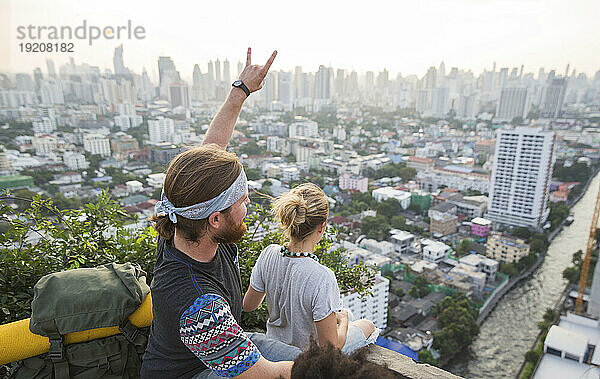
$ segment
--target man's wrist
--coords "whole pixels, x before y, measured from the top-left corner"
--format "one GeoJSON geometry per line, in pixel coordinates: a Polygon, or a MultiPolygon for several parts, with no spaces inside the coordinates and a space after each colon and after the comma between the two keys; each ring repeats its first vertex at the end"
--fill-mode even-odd
{"type": "Polygon", "coordinates": [[[232,87],[229,94],[228,99],[229,100],[233,102],[235,104],[239,104],[240,106],[243,104],[247,97],[245,93],[241,88],[233,87],[232,87]]]}

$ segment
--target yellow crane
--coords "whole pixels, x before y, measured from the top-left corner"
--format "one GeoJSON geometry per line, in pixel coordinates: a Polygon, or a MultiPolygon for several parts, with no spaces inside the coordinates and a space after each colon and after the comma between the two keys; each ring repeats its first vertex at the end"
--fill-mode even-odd
{"type": "Polygon", "coordinates": [[[583,298],[586,287],[590,263],[591,258],[595,245],[597,226],[600,213],[600,187],[599,189],[596,200],[593,216],[591,222],[587,244],[581,270],[578,288],[578,295],[576,300],[575,311],[578,314],[583,314],[583,298]]]}

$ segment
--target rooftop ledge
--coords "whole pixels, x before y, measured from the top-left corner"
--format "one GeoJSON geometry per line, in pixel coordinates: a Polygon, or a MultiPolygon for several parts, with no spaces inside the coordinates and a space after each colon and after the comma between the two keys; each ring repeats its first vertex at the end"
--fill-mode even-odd
{"type": "Polygon", "coordinates": [[[367,352],[367,359],[371,362],[387,366],[391,370],[401,375],[401,378],[416,379],[442,378],[453,379],[462,378],[453,374],[431,365],[418,363],[408,357],[385,348],[375,345],[371,345],[366,348],[367,352]]]}

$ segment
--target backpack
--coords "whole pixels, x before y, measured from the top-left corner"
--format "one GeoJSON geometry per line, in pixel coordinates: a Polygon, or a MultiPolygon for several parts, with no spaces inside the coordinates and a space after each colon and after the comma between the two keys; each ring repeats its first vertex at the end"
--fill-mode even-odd
{"type": "Polygon", "coordinates": [[[19,362],[17,368],[10,376],[16,379],[26,378],[47,379],[120,378],[140,378],[141,358],[145,350],[147,342],[148,328],[138,328],[130,323],[128,316],[136,310],[151,290],[146,283],[146,274],[139,265],[130,263],[120,264],[111,263],[94,268],[83,268],[46,275],[39,280],[34,287],[34,298],[32,302],[32,313],[29,326],[30,332],[50,338],[50,348],[48,353],[25,359],[19,362]],[[118,326],[120,334],[80,343],[64,345],[64,336],[69,333],[114,326],[118,326]]]}

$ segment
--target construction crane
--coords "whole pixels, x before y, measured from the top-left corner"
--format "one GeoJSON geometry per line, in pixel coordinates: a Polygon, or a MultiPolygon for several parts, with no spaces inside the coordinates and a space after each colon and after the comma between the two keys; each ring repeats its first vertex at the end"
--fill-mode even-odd
{"type": "Polygon", "coordinates": [[[596,200],[593,216],[591,222],[587,244],[581,270],[580,279],[579,277],[578,294],[575,306],[575,313],[582,315],[583,313],[583,298],[586,287],[589,269],[591,258],[595,245],[598,220],[600,213],[600,187],[599,189],[596,200]]]}

